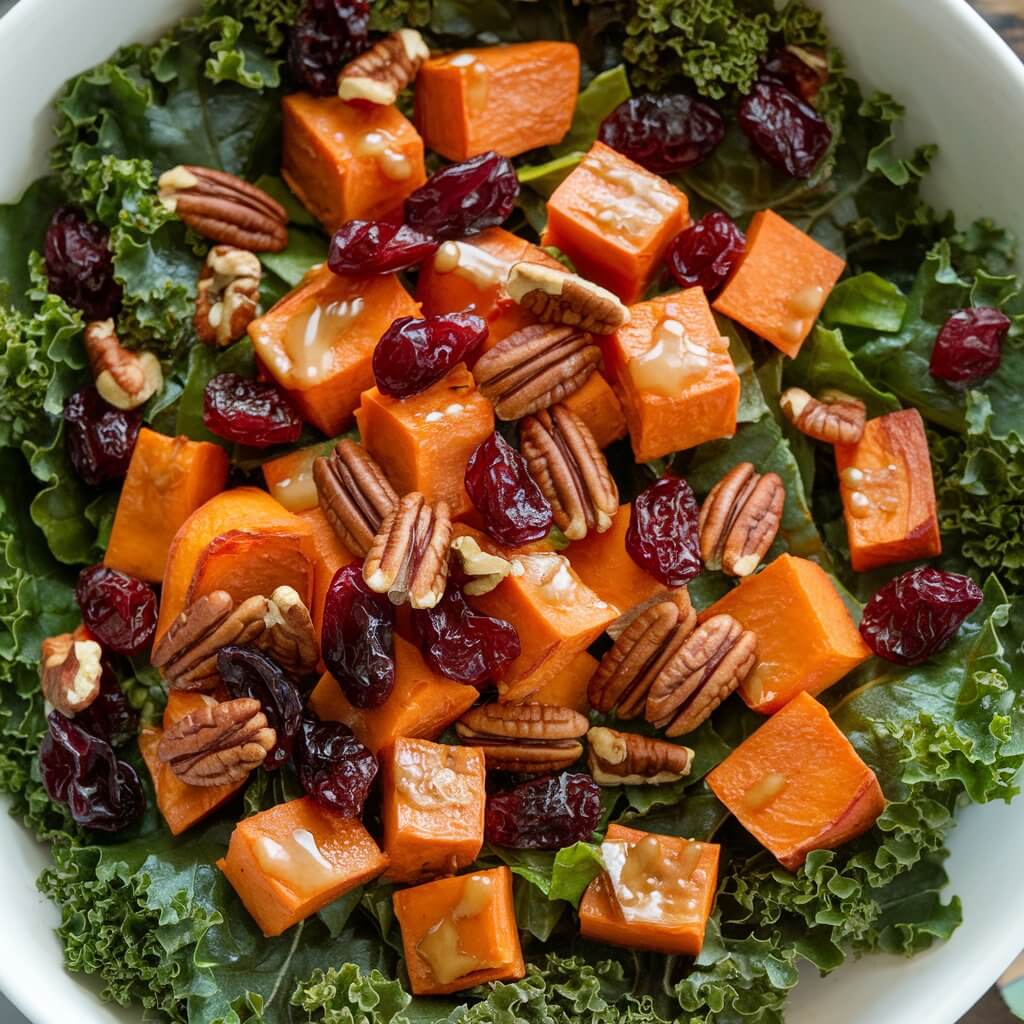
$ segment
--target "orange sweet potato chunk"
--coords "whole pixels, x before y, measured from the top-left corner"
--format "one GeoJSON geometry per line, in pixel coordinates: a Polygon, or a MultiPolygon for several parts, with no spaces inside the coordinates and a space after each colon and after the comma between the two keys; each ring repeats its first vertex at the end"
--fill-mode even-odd
{"type": "Polygon", "coordinates": [[[358,820],[348,819],[307,797],[285,802],[240,821],[232,832],[226,856],[217,863],[266,937],[275,936],[314,913],[353,888],[383,873],[388,860],[358,820]]]}
{"type": "Polygon", "coordinates": [[[119,499],[104,563],[113,568],[151,582],[162,581],[168,551],[177,530],[194,511],[224,488],[228,470],[228,455],[219,445],[192,441],[183,436],[169,437],[143,427],[139,433],[119,499]]]}
{"type": "Polygon", "coordinates": [[[362,392],[373,385],[372,353],[381,336],[398,316],[418,316],[419,308],[393,274],[366,278],[335,275],[325,266],[308,274],[305,280],[247,328],[261,362],[291,400],[304,419],[328,435],[336,435],[349,425],[362,392]]]}
{"type": "Polygon", "coordinates": [[[886,805],[878,780],[819,702],[807,693],[801,693],[740,745],[706,777],[710,788],[747,830],[787,868],[796,871],[813,849],[833,849],[869,830],[886,805]]]}
{"type": "Polygon", "coordinates": [[[630,322],[607,339],[604,348],[606,364],[620,395],[636,461],[643,462],[735,433],[741,382],[702,289],[693,287],[632,306],[630,322]]]}
{"type": "Polygon", "coordinates": [[[597,668],[599,662],[586,651],[581,651],[555,676],[536,691],[529,699],[534,702],[570,708],[585,715],[589,710],[588,688],[590,680],[597,668]]]}
{"type": "Polygon", "coordinates": [[[313,602],[310,608],[318,637],[322,633],[323,611],[327,592],[335,574],[342,567],[358,560],[357,556],[348,550],[338,537],[336,532],[327,520],[320,508],[316,507],[305,512],[299,513],[299,517],[307,523],[312,531],[314,578],[313,602]]]}
{"type": "Polygon", "coordinates": [[[602,449],[627,435],[627,426],[622,404],[604,375],[599,372],[590,375],[582,387],[563,400],[562,404],[576,414],[588,426],[598,445],[602,449]]]}
{"type": "Polygon", "coordinates": [[[318,494],[313,477],[312,464],[317,457],[330,455],[336,443],[332,440],[297,449],[263,463],[262,468],[264,479],[271,494],[284,508],[293,513],[302,513],[318,506],[318,494]]]}
{"type": "Polygon", "coordinates": [[[561,183],[547,203],[548,221],[541,244],[557,247],[568,255],[583,276],[615,292],[624,303],[637,302],[659,271],[668,244],[689,222],[687,197],[672,185],[600,142],[596,141],[584,159],[561,183]]]}
{"type": "Polygon", "coordinates": [[[282,99],[282,175],[294,193],[331,234],[347,219],[383,220],[400,213],[405,198],[425,181],[423,142],[411,123],[393,106],[346,103],[336,97],[316,97],[303,93],[293,93],[282,99]]]}
{"type": "Polygon", "coordinates": [[[942,553],[941,540],[937,516],[930,453],[921,415],[915,408],[888,414],[868,421],[862,439],[855,445],[834,447],[852,565],[856,571],[866,571],[883,565],[933,557],[942,553]]]}
{"type": "Polygon", "coordinates": [[[708,918],[712,912],[716,892],[720,848],[716,844],[653,834],[611,823],[601,849],[607,869],[590,883],[579,906],[580,930],[585,938],[610,944],[670,954],[696,956],[701,952],[708,918]]]}
{"type": "Polygon", "coordinates": [[[755,213],[748,230],[746,249],[737,267],[714,303],[714,309],[743,325],[791,357],[795,357],[812,328],[831,290],[845,268],[844,261],[770,209],[755,213]]]}
{"type": "Polygon", "coordinates": [[[394,911],[400,925],[407,969],[412,990],[415,995],[443,995],[492,981],[509,981],[524,978],[525,970],[513,904],[511,871],[504,867],[435,881],[395,892],[393,896],[394,911]]]}

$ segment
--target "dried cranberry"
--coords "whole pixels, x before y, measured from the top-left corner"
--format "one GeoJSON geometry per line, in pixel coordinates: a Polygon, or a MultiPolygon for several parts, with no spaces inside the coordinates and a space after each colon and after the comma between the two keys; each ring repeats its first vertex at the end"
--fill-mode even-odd
{"type": "Polygon", "coordinates": [[[796,48],[786,48],[774,51],[763,64],[762,69],[765,77],[773,78],[807,102],[812,104],[828,78],[827,56],[822,49],[796,48]]]}
{"type": "Polygon", "coordinates": [[[665,585],[673,588],[684,586],[703,571],[699,540],[699,508],[690,486],[681,478],[664,477],[636,496],[626,537],[626,549],[635,563],[665,585]]]}
{"type": "Polygon", "coordinates": [[[779,82],[763,79],[756,82],[750,93],[742,99],[737,114],[739,125],[759,154],[769,163],[793,177],[804,179],[810,177],[829,147],[832,139],[832,130],[823,117],[813,108],[779,82]]]}
{"type": "Polygon", "coordinates": [[[997,371],[1001,363],[1002,347],[1011,325],[1010,319],[999,310],[991,307],[977,307],[954,311],[939,332],[931,354],[930,371],[932,376],[956,385],[967,385],[983,380],[997,371]]]}
{"type": "Polygon", "coordinates": [[[745,235],[726,214],[717,211],[709,213],[675,237],[671,244],[667,258],[668,268],[682,287],[700,287],[709,293],[723,284],[744,252],[746,243],[745,235]]]}
{"type": "Polygon", "coordinates": [[[328,256],[328,265],[335,274],[350,274],[363,275],[392,273],[414,267],[436,250],[440,242],[407,226],[378,221],[351,220],[342,225],[333,235],[328,256]]]}
{"type": "Polygon", "coordinates": [[[48,227],[44,244],[46,270],[50,291],[84,314],[85,320],[104,320],[116,315],[121,305],[122,289],[114,277],[113,259],[109,246],[109,234],[104,225],[87,220],[84,210],[74,206],[64,206],[55,211],[48,227]]]}
{"type": "Polygon", "coordinates": [[[875,654],[887,660],[904,665],[915,665],[925,661],[946,647],[967,617],[976,609],[983,599],[982,591],[970,577],[925,566],[903,573],[881,587],[870,599],[864,608],[860,630],[865,641],[875,654]]]}
{"type": "Polygon", "coordinates": [[[466,466],[465,487],[474,506],[481,516],[486,530],[499,543],[509,546],[517,546],[541,539],[550,531],[553,521],[551,506],[529,473],[524,457],[495,432],[475,449],[466,466]]]}
{"type": "Polygon", "coordinates": [[[722,115],[708,103],[683,94],[666,95],[641,95],[625,100],[602,122],[599,135],[601,141],[654,173],[665,175],[679,172],[704,160],[721,142],[726,131],[722,115]]]}
{"type": "Polygon", "coordinates": [[[523,849],[559,849],[590,838],[596,827],[601,813],[600,789],[588,774],[566,772],[559,775],[535,779],[506,790],[490,794],[487,798],[485,816],[485,839],[495,845],[523,849]]]}
{"type": "Polygon", "coordinates": [[[411,194],[405,201],[406,222],[415,230],[445,240],[473,235],[504,222],[513,211],[520,188],[515,169],[508,158],[491,151],[474,157],[461,163],[449,165],[434,173],[425,184],[411,194]]]}
{"type": "Polygon", "coordinates": [[[51,799],[67,805],[74,821],[82,827],[110,832],[122,830],[139,818],[145,808],[145,798],[139,776],[131,765],[117,758],[110,744],[101,738],[91,735],[56,710],[48,716],[48,732],[40,745],[39,758],[42,783],[51,799]]]}
{"type": "Polygon", "coordinates": [[[302,720],[296,754],[299,778],[305,792],[324,804],[351,818],[359,817],[378,771],[378,763],[373,754],[354,737],[350,729],[342,723],[321,721],[312,711],[307,711],[302,720]]]}
{"type": "Polygon", "coordinates": [[[138,736],[138,714],[129,702],[111,667],[104,658],[99,694],[87,708],[74,714],[74,723],[88,734],[105,741],[115,747],[121,746],[138,736]]]}
{"type": "Polygon", "coordinates": [[[371,591],[363,581],[361,563],[355,562],[339,569],[335,574],[325,599],[321,643],[324,662],[329,672],[334,676],[350,703],[359,708],[377,707],[388,699],[394,687],[395,669],[393,648],[394,608],[386,596],[371,591]]]}
{"type": "Polygon", "coordinates": [[[271,383],[246,379],[235,373],[223,373],[214,377],[207,383],[204,394],[203,422],[211,432],[229,441],[253,447],[265,447],[297,441],[301,433],[302,421],[282,393],[271,383]]]}
{"type": "Polygon", "coordinates": [[[140,653],[151,644],[156,627],[157,609],[156,596],[151,586],[136,578],[100,564],[81,570],[77,584],[75,594],[86,627],[103,647],[116,653],[130,656],[140,653]]]}
{"type": "Polygon", "coordinates": [[[77,476],[88,485],[97,486],[110,481],[122,479],[126,474],[142,421],[141,411],[124,411],[116,409],[101,398],[95,388],[89,387],[69,396],[65,402],[63,413],[67,452],[77,476]]]}
{"type": "Polygon", "coordinates": [[[369,47],[369,5],[367,0],[309,0],[298,16],[289,34],[287,58],[292,76],[299,85],[316,96],[327,96],[336,94],[338,73],[345,64],[369,47]]]}

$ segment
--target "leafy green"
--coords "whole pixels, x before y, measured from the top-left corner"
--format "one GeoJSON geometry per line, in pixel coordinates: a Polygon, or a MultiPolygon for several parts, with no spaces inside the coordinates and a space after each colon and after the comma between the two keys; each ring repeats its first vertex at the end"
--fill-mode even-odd
{"type": "Polygon", "coordinates": [[[579,842],[554,852],[535,850],[517,850],[501,847],[492,848],[492,854],[508,865],[514,875],[524,878],[550,900],[564,900],[576,907],[587,885],[603,868],[599,846],[591,843],[579,842]]]}
{"type": "Polygon", "coordinates": [[[850,326],[861,327],[881,332],[894,332],[900,329],[908,303],[897,285],[872,272],[865,272],[839,282],[831,291],[821,315],[822,320],[830,326],[850,326]]]}

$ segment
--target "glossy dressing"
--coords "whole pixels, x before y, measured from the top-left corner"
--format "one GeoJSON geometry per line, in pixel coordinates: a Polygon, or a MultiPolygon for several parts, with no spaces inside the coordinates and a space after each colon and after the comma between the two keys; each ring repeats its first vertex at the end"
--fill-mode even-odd
{"type": "Polygon", "coordinates": [[[602,844],[602,855],[607,869],[612,893],[624,919],[629,922],[681,926],[701,922],[700,898],[707,874],[699,867],[702,850],[701,843],[690,843],[681,851],[660,841],[653,834],[638,841],[607,841],[602,844]]]}
{"type": "Polygon", "coordinates": [[[285,373],[290,369],[297,379],[315,383],[330,371],[334,345],[337,339],[357,321],[363,311],[365,303],[361,296],[347,300],[340,300],[324,304],[316,303],[304,312],[298,313],[289,320],[285,331],[284,348],[290,364],[282,369],[285,373]]]}
{"type": "Polygon", "coordinates": [[[593,174],[612,187],[615,197],[595,211],[594,218],[603,229],[631,240],[642,240],[661,225],[664,220],[676,211],[679,201],[677,197],[661,188],[651,176],[621,165],[612,155],[599,152],[587,159],[587,166],[593,174]]]}
{"type": "Polygon", "coordinates": [[[462,948],[459,939],[458,921],[478,916],[492,905],[494,895],[492,881],[488,876],[472,875],[466,877],[461,898],[449,914],[431,928],[419,943],[417,949],[428,963],[436,981],[442,984],[448,984],[475,971],[500,966],[462,948]]]}
{"type": "Polygon", "coordinates": [[[481,248],[465,242],[455,241],[447,241],[440,246],[434,258],[433,269],[440,274],[454,273],[468,281],[481,290],[505,285],[512,262],[500,259],[481,248]]]}
{"type": "MultiPolygon", "coordinates": [[[[655,326],[652,345],[647,351],[629,360],[628,369],[634,384],[639,391],[675,398],[687,387],[704,378],[712,367],[713,351],[690,337],[683,323],[673,317],[674,307],[670,306],[666,309],[669,315],[655,326]]],[[[726,346],[724,339],[719,338],[720,343],[715,352],[725,351],[726,346]]]]}
{"type": "Polygon", "coordinates": [[[412,163],[397,144],[394,136],[383,130],[366,131],[358,140],[354,148],[357,156],[367,158],[373,158],[382,174],[391,181],[400,182],[407,180],[411,175],[413,170],[412,163]]]}
{"type": "Polygon", "coordinates": [[[465,100],[468,111],[472,114],[480,114],[486,107],[489,90],[489,68],[479,58],[469,52],[453,55],[447,62],[449,66],[466,69],[463,76],[465,87],[465,100]]]}
{"type": "Polygon", "coordinates": [[[259,836],[255,843],[255,856],[260,867],[267,876],[283,884],[301,898],[313,897],[329,888],[344,877],[324,855],[317,845],[315,838],[307,829],[294,829],[282,842],[265,835],[259,836]]]}
{"type": "Polygon", "coordinates": [[[891,463],[884,467],[873,469],[849,466],[840,473],[840,484],[847,498],[849,513],[857,518],[864,518],[880,511],[890,513],[899,508],[899,491],[897,486],[899,470],[895,463],[891,463]]]}

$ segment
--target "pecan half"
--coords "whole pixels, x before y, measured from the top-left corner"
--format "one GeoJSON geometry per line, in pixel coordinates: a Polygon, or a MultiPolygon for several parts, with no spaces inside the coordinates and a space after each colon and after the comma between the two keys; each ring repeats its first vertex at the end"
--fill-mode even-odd
{"type": "Polygon", "coordinates": [[[413,609],[433,608],[443,595],[447,580],[452,526],[447,503],[441,501],[431,505],[419,492],[412,492],[401,499],[397,507],[385,517],[364,561],[363,578],[369,588],[378,593],[386,593],[393,604],[400,605],[408,601],[413,609]]]}
{"type": "Polygon", "coordinates": [[[297,592],[291,586],[278,586],[270,597],[264,619],[266,628],[255,644],[290,676],[300,679],[316,671],[320,658],[320,651],[315,627],[308,609],[297,592]]]}
{"type": "Polygon", "coordinates": [[[757,659],[757,637],[752,631],[746,630],[731,616],[719,613],[697,627],[662,668],[648,693],[645,713],[647,720],[659,728],[665,728],[668,736],[683,735],[696,729],[739,685],[755,666],[757,659]]]}
{"type": "Polygon", "coordinates": [[[331,456],[314,459],[313,474],[322,511],[344,545],[356,556],[366,556],[383,520],[398,504],[398,496],[382,469],[359,443],[344,438],[336,446],[331,456]]]}
{"type": "Polygon", "coordinates": [[[494,405],[497,416],[504,420],[515,420],[561,401],[582,387],[596,369],[602,354],[591,335],[569,326],[537,324],[525,327],[506,337],[477,360],[472,371],[479,389],[494,405]]]}
{"type": "Polygon", "coordinates": [[[520,422],[520,447],[529,471],[551,506],[555,523],[570,541],[583,539],[591,529],[600,533],[609,528],[619,507],[618,491],[604,455],[586,424],[567,407],[557,404],[520,422]]]}
{"type": "Polygon", "coordinates": [[[866,407],[860,400],[837,390],[830,389],[822,392],[817,399],[802,388],[787,388],[780,397],[780,406],[787,419],[800,431],[811,438],[833,444],[855,444],[863,437],[866,417],[866,407]]]}
{"type": "Polygon", "coordinates": [[[534,703],[520,704],[487,704],[470,709],[456,724],[456,732],[463,744],[479,747],[484,751],[487,769],[533,774],[557,771],[572,765],[584,752],[580,738],[587,733],[587,718],[570,708],[534,703]]]}
{"type": "Polygon", "coordinates": [[[406,28],[392,33],[378,41],[369,49],[343,67],[338,78],[338,96],[345,101],[361,101],[384,106],[394,104],[400,94],[415,78],[421,65],[429,56],[429,49],[418,31],[406,28]]]}
{"type": "Polygon", "coordinates": [[[101,646],[91,639],[82,626],[73,632],[44,639],[41,646],[40,683],[44,698],[60,713],[70,717],[90,706],[99,694],[103,671],[101,646]]]}
{"type": "Polygon", "coordinates": [[[532,313],[541,321],[566,324],[582,330],[599,334],[611,333],[628,322],[630,317],[629,309],[613,293],[577,275],[538,263],[522,261],[511,266],[505,286],[508,295],[518,304],[532,313]]]}
{"type": "Polygon", "coordinates": [[[261,265],[254,253],[227,245],[216,245],[208,253],[197,287],[196,310],[194,322],[197,335],[203,343],[224,347],[240,339],[258,312],[261,265]]]}
{"type": "Polygon", "coordinates": [[[131,351],[121,345],[112,318],[104,321],[93,321],[86,325],[83,338],[86,354],[93,374],[96,390],[105,401],[121,410],[132,410],[142,405],[163,388],[163,375],[160,361],[153,353],[131,351]]]}
{"type": "Polygon", "coordinates": [[[165,207],[176,214],[192,230],[212,241],[256,252],[277,252],[287,247],[287,214],[283,206],[261,189],[228,172],[192,165],[178,165],[161,175],[158,181],[159,197],[165,207]]]}
{"type": "Polygon", "coordinates": [[[509,560],[481,549],[475,538],[469,535],[463,535],[452,540],[451,548],[458,558],[463,573],[468,579],[461,589],[470,596],[480,596],[492,591],[509,575],[518,576],[523,575],[524,570],[521,562],[509,560]]]}
{"type": "Polygon", "coordinates": [[[772,471],[760,476],[750,462],[736,464],[709,492],[700,510],[699,523],[701,553],[706,567],[738,577],[748,576],[755,570],[771,546],[779,530],[786,493],[782,479],[772,471]]]}
{"type": "Polygon", "coordinates": [[[692,749],[677,744],[632,733],[626,733],[605,727],[592,727],[588,733],[588,766],[594,781],[603,786],[657,784],[677,781],[690,773],[694,754],[692,749]]]}
{"type": "Polygon", "coordinates": [[[241,698],[220,703],[209,704],[192,712],[165,730],[157,748],[158,757],[187,785],[209,787],[239,782],[262,763],[276,742],[276,731],[270,727],[257,699],[241,698]]]}

